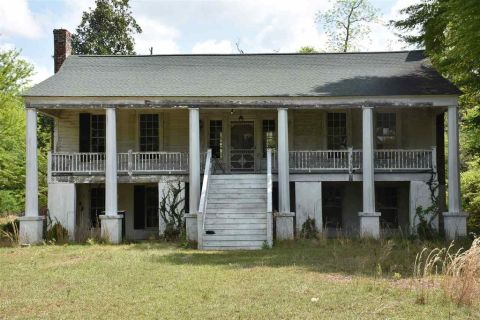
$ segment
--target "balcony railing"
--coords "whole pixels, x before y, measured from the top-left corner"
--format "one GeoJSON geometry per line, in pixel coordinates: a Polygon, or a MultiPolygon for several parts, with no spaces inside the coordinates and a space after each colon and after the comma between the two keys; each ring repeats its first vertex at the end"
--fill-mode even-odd
{"type": "MultiPolygon", "coordinates": [[[[350,148],[346,150],[297,151],[289,151],[289,167],[291,172],[306,172],[310,173],[319,172],[346,172],[353,173],[362,169],[362,150],[354,150],[350,148]]],[[[411,150],[374,150],[374,166],[376,171],[381,172],[405,172],[410,171],[415,172],[436,170],[436,151],[434,147],[433,149],[411,150]]],[[[277,170],[277,155],[275,152],[273,162],[274,170],[277,170]]]]}
{"type": "MultiPolygon", "coordinates": [[[[174,152],[131,152],[117,154],[117,171],[124,174],[161,173],[184,173],[188,172],[188,153],[174,152]]],[[[105,172],[105,153],[52,153],[49,159],[51,172],[53,174],[100,174],[105,172]]]]}
{"type": "MultiPolygon", "coordinates": [[[[341,172],[354,173],[362,170],[362,151],[350,149],[344,150],[296,151],[289,151],[289,166],[291,172],[304,173],[333,172],[341,172]]],[[[117,171],[121,174],[188,174],[189,166],[188,153],[182,152],[130,152],[117,154],[117,171]]],[[[374,164],[376,172],[423,172],[436,170],[436,150],[434,148],[427,150],[374,150],[374,164]]],[[[50,153],[49,158],[49,174],[54,175],[86,175],[103,174],[105,170],[105,153],[61,153],[50,153]]],[[[277,153],[272,153],[272,170],[277,171],[277,153]]],[[[202,170],[205,162],[206,153],[202,153],[200,161],[202,170]]],[[[255,165],[245,166],[254,173],[255,165]]],[[[234,172],[239,168],[231,166],[234,172]]],[[[245,168],[244,172],[251,172],[245,168]]]]}

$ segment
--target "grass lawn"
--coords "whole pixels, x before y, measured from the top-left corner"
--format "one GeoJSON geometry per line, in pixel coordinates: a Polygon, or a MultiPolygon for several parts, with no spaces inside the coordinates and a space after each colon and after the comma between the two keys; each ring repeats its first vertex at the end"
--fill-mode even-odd
{"type": "Polygon", "coordinates": [[[150,242],[116,246],[104,245],[49,245],[24,248],[0,248],[0,319],[21,318],[36,318],[89,319],[93,318],[224,319],[456,319],[480,319],[479,306],[458,307],[444,298],[440,287],[427,288],[427,301],[423,304],[417,303],[418,292],[411,277],[415,255],[422,248],[422,244],[404,240],[390,241],[366,241],[341,239],[282,243],[273,249],[250,252],[203,252],[180,248],[173,244],[150,242]]]}

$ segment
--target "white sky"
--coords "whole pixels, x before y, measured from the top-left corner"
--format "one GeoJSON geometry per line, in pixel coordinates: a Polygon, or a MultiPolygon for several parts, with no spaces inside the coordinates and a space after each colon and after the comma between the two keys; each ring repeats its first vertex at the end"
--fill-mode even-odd
{"type": "MultiPolygon", "coordinates": [[[[296,52],[301,47],[307,45],[326,50],[326,37],[320,25],[315,23],[315,13],[320,10],[327,10],[332,4],[326,0],[131,0],[133,15],[144,31],[135,37],[137,54],[149,54],[148,48],[153,47],[154,54],[179,53],[237,53],[235,43],[239,42],[240,46],[246,53],[265,52],[296,52]]],[[[57,28],[66,28],[72,32],[80,22],[82,12],[94,5],[94,0],[0,0],[0,49],[18,48],[22,50],[22,56],[34,64],[36,73],[32,80],[33,84],[41,81],[53,74],[53,40],[52,29],[57,28]]],[[[360,49],[364,51],[381,51],[406,49],[405,44],[401,43],[390,28],[385,25],[388,21],[399,17],[399,10],[420,0],[371,0],[372,4],[380,10],[384,20],[371,25],[372,32],[369,40],[365,40],[360,49]]]]}

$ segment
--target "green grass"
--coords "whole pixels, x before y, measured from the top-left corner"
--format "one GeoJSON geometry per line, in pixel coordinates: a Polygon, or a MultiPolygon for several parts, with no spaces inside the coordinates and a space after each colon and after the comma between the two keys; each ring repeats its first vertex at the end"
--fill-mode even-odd
{"type": "Polygon", "coordinates": [[[0,248],[0,318],[63,318],[88,319],[92,318],[225,319],[401,319],[480,319],[479,307],[457,307],[444,298],[440,288],[428,288],[426,304],[417,304],[417,294],[411,276],[415,256],[424,244],[404,240],[378,241],[340,239],[336,240],[305,241],[283,243],[272,249],[250,252],[203,252],[178,248],[176,245],[152,242],[117,246],[97,245],[35,246],[27,248],[0,248]]]}

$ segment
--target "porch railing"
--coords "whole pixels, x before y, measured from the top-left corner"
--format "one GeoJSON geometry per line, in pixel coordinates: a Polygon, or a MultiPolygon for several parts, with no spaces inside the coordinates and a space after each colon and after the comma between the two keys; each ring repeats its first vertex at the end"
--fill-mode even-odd
{"type": "MultiPolygon", "coordinates": [[[[289,151],[289,167],[291,172],[347,172],[351,173],[362,170],[362,150],[354,150],[350,148],[346,150],[325,150],[311,151],[307,150],[293,151],[289,151]]],[[[403,150],[374,150],[374,162],[375,170],[381,172],[406,171],[427,171],[436,170],[436,148],[431,149],[403,150]]],[[[277,170],[277,154],[273,153],[273,170],[277,170]]]]}
{"type": "MultiPolygon", "coordinates": [[[[136,173],[140,174],[145,173],[184,173],[188,172],[188,153],[176,152],[130,152],[117,154],[117,171],[120,173],[126,173],[131,175],[136,173]]],[[[51,174],[97,174],[105,172],[105,153],[53,153],[49,156],[51,164],[51,174]]]]}

